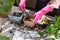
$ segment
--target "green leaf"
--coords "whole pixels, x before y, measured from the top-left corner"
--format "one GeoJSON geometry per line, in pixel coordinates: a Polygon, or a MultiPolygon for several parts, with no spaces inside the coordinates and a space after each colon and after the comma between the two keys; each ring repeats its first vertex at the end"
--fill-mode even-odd
{"type": "Polygon", "coordinates": [[[53,38],[49,38],[49,40],[56,40],[53,38]]]}
{"type": "Polygon", "coordinates": [[[38,34],[39,34],[42,39],[44,35],[44,33],[43,32],[38,32],[38,34]]]}
{"type": "Polygon", "coordinates": [[[53,24],[50,24],[52,25],[48,26],[46,31],[50,34],[50,35],[55,34],[55,28],[53,24]]]}
{"type": "Polygon", "coordinates": [[[0,40],[10,40],[10,38],[0,34],[0,40]]]}
{"type": "Polygon", "coordinates": [[[60,25],[60,16],[56,16],[56,20],[54,24],[56,26],[54,27],[59,27],[60,25]]]}
{"type": "Polygon", "coordinates": [[[6,13],[10,10],[14,3],[14,0],[0,0],[0,6],[1,4],[0,9],[0,13],[6,13]]]}

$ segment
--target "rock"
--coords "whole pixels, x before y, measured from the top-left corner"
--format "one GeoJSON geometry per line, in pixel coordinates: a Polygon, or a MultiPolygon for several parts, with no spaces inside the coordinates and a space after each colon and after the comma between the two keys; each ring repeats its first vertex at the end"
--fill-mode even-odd
{"type": "Polygon", "coordinates": [[[24,39],[27,40],[35,40],[33,39],[24,39]]]}

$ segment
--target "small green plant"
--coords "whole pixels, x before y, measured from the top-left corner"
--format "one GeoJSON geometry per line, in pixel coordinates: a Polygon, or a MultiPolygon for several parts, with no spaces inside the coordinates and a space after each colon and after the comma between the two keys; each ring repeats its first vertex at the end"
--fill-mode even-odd
{"type": "Polygon", "coordinates": [[[5,36],[1,34],[0,35],[0,40],[10,40],[10,38],[5,36]]]}
{"type": "Polygon", "coordinates": [[[54,38],[60,38],[60,37],[59,37],[60,33],[58,35],[58,33],[60,30],[60,16],[56,16],[56,21],[52,24],[48,26],[46,32],[50,35],[54,35],[56,37],[54,38]]]}
{"type": "Polygon", "coordinates": [[[47,40],[56,40],[54,38],[50,38],[47,40]]]}
{"type": "MultiPolygon", "coordinates": [[[[59,39],[60,37],[60,16],[56,16],[55,18],[56,18],[54,22],[55,23],[53,23],[46,27],[48,28],[44,31],[46,32],[47,36],[51,36],[52,35],[57,39],[59,39]]],[[[46,34],[43,32],[38,32],[38,33],[40,36],[40,38],[44,38],[44,34],[46,34]]],[[[47,40],[56,40],[54,38],[50,38],[47,40]]]]}
{"type": "Polygon", "coordinates": [[[12,7],[14,4],[14,0],[0,0],[0,14],[4,14],[8,12],[12,7]]]}
{"type": "Polygon", "coordinates": [[[43,38],[44,34],[43,32],[38,32],[38,33],[40,36],[40,38],[43,38]]]}

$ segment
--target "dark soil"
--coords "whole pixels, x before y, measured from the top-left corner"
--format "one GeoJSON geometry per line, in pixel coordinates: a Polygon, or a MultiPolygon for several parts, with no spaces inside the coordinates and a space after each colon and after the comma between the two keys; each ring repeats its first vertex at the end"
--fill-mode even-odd
{"type": "Polygon", "coordinates": [[[13,16],[19,17],[23,14],[22,13],[18,13],[14,12],[13,16]]]}
{"type": "Polygon", "coordinates": [[[24,20],[27,21],[32,21],[33,17],[29,15],[27,15],[24,20]]]}

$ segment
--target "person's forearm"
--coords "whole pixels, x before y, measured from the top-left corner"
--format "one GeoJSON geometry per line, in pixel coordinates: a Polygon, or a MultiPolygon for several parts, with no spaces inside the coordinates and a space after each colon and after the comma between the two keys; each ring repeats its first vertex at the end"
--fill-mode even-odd
{"type": "Polygon", "coordinates": [[[50,0],[51,1],[47,4],[49,4],[53,6],[53,8],[55,8],[59,9],[60,1],[58,0],[50,0]]]}
{"type": "Polygon", "coordinates": [[[50,4],[54,4],[56,0],[50,0],[47,5],[50,4]]]}
{"type": "Polygon", "coordinates": [[[48,12],[52,12],[53,11],[53,7],[49,5],[48,5],[45,7],[39,11],[37,11],[41,14],[38,15],[44,15],[48,13],[48,12]]]}

